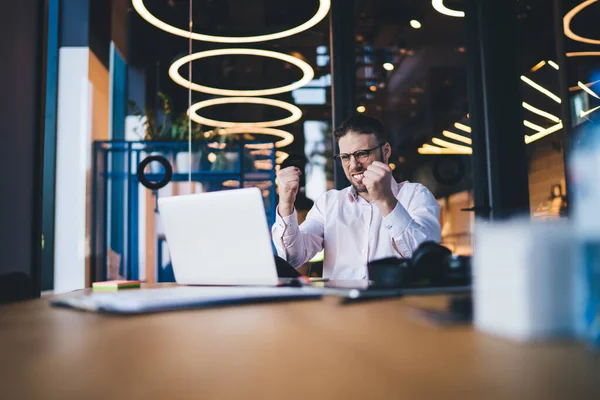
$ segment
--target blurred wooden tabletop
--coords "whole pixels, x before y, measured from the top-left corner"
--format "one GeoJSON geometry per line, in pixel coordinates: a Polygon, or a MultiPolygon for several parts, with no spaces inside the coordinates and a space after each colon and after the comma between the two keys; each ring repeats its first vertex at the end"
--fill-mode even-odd
{"type": "Polygon", "coordinates": [[[444,328],[434,326],[417,316],[416,306],[444,306],[445,297],[395,299],[342,306],[334,296],[319,300],[239,306],[134,316],[111,316],[50,307],[48,298],[0,306],[0,399],[58,398],[63,399],[306,399],[316,398],[339,399],[600,399],[600,356],[577,344],[518,344],[478,333],[468,326],[444,328]]]}

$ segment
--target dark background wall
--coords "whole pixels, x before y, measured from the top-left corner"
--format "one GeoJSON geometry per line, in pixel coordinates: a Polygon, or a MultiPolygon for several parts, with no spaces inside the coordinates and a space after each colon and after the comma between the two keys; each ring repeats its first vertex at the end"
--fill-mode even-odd
{"type": "Polygon", "coordinates": [[[45,20],[47,0],[20,0],[3,2],[0,8],[0,24],[3,28],[3,36],[11,40],[0,40],[0,86],[3,91],[0,102],[0,182],[1,187],[0,208],[0,302],[39,295],[41,246],[41,186],[43,131],[45,20]]]}

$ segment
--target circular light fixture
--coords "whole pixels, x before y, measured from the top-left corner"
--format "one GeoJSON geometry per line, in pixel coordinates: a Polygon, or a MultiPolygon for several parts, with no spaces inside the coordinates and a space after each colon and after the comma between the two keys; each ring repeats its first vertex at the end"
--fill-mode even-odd
{"type": "Polygon", "coordinates": [[[592,39],[583,37],[576,34],[571,30],[570,25],[573,18],[581,11],[585,8],[592,4],[597,2],[599,0],[588,0],[583,2],[576,6],[567,13],[563,18],[564,34],[571,39],[577,41],[584,43],[593,44],[600,44],[600,40],[592,39]]]}
{"type": "Polygon", "coordinates": [[[362,105],[361,105],[356,108],[357,112],[362,113],[364,113],[366,111],[366,107],[362,105]]]}
{"type": "Polygon", "coordinates": [[[314,70],[308,63],[295,57],[282,53],[264,50],[245,48],[228,48],[205,51],[187,55],[175,61],[169,68],[169,75],[173,81],[180,85],[193,90],[204,93],[223,96],[264,96],[278,94],[288,92],[304,86],[314,78],[314,70]],[[194,83],[182,77],[179,72],[179,68],[186,64],[195,60],[224,55],[247,55],[258,56],[276,59],[287,62],[296,66],[303,72],[303,78],[291,84],[279,87],[256,90],[229,90],[205,86],[194,83]]]}
{"type": "Polygon", "coordinates": [[[421,23],[417,20],[412,19],[410,22],[411,27],[415,29],[420,29],[422,27],[421,23]]]}
{"type": "Polygon", "coordinates": [[[255,97],[227,97],[202,101],[192,105],[187,111],[193,121],[202,125],[225,128],[240,127],[275,127],[290,124],[297,121],[301,118],[302,114],[301,110],[296,106],[290,103],[272,99],[255,97]],[[288,111],[292,114],[286,118],[277,120],[256,122],[234,122],[214,120],[203,117],[197,114],[197,111],[211,106],[225,104],[256,104],[267,105],[281,108],[288,111]]]}
{"type": "MultiPolygon", "coordinates": [[[[292,143],[295,137],[289,132],[283,130],[271,128],[266,128],[254,126],[235,126],[235,127],[219,129],[217,133],[221,135],[253,134],[260,134],[274,136],[283,139],[274,143],[276,148],[284,147],[292,143]]],[[[268,143],[259,143],[257,144],[246,144],[245,147],[255,149],[272,149],[274,144],[268,143]]],[[[212,133],[214,131],[208,131],[212,133]]]]}
{"type": "Polygon", "coordinates": [[[384,69],[388,71],[390,71],[394,70],[394,65],[391,63],[384,63],[383,66],[384,69]]]}
{"type": "Polygon", "coordinates": [[[281,38],[291,36],[311,28],[325,18],[330,8],[331,0],[320,0],[318,9],[314,16],[302,24],[290,29],[270,34],[255,36],[233,37],[209,35],[191,32],[172,26],[159,19],[149,12],[145,6],[143,0],[132,0],[132,5],[139,15],[148,22],[158,28],[174,35],[201,41],[221,43],[246,43],[267,41],[281,38]]]}
{"type": "Polygon", "coordinates": [[[440,13],[448,16],[457,17],[464,17],[465,15],[464,11],[454,10],[450,9],[443,4],[443,0],[432,0],[432,5],[434,9],[440,13]]]}
{"type": "Polygon", "coordinates": [[[371,85],[369,89],[370,89],[370,91],[374,92],[378,89],[377,88],[375,85],[371,85]]]}

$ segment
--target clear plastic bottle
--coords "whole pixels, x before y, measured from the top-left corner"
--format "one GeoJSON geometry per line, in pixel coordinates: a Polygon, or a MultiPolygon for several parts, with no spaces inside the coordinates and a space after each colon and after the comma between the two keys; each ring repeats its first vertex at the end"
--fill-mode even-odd
{"type": "Polygon", "coordinates": [[[575,293],[576,317],[575,325],[578,336],[586,341],[596,348],[600,348],[600,111],[598,111],[597,122],[592,120],[581,124],[574,136],[574,140],[569,159],[569,177],[572,190],[572,199],[568,200],[572,203],[572,218],[577,246],[576,252],[577,256],[576,269],[577,273],[575,293]]]}

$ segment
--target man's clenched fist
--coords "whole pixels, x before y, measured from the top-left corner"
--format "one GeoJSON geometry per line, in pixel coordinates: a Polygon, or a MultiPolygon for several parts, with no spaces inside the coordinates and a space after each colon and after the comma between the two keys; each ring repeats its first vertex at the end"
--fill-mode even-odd
{"type": "Polygon", "coordinates": [[[291,166],[280,170],[277,176],[277,182],[279,190],[279,208],[278,210],[281,217],[286,217],[292,214],[297,193],[298,193],[300,176],[301,172],[299,168],[291,166]]]}

